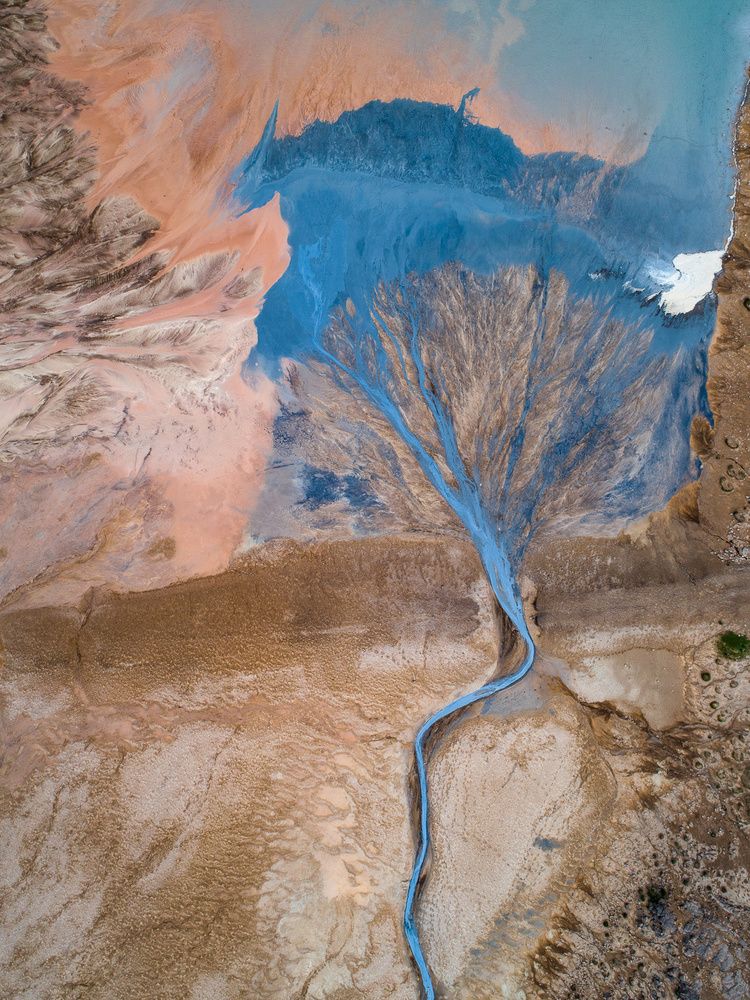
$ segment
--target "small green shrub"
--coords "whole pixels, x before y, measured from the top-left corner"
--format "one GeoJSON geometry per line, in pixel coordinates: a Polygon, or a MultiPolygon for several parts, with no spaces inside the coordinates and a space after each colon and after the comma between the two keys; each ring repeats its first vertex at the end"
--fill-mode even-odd
{"type": "Polygon", "coordinates": [[[750,651],[750,638],[745,635],[738,634],[730,630],[725,631],[717,638],[716,643],[717,653],[726,659],[735,660],[740,660],[747,656],[750,651]]]}
{"type": "Polygon", "coordinates": [[[667,894],[666,889],[658,885],[649,885],[646,890],[648,898],[649,904],[653,905],[657,904],[666,898],[667,894]]]}

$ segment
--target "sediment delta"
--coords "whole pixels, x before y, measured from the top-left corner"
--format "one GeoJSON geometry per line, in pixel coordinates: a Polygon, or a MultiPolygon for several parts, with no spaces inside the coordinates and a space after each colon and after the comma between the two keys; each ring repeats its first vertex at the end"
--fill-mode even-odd
{"type": "MultiPolygon", "coordinates": [[[[251,549],[226,573],[124,594],[86,584],[123,565],[120,586],[148,586],[202,569],[203,561],[174,565],[173,506],[140,480],[133,483],[129,511],[76,529],[73,557],[57,516],[83,475],[98,497],[98,451],[74,465],[41,531],[28,485],[39,470],[18,439],[16,500],[24,515],[25,554],[0,616],[0,994],[19,1000],[290,1000],[417,1000],[419,988],[401,926],[413,857],[413,749],[416,730],[433,712],[502,670],[512,658],[511,638],[472,546],[457,537],[455,518],[439,533],[412,532],[358,540],[271,543],[251,549]],[[144,512],[143,565],[130,575],[126,537],[144,512]],[[126,548],[108,547],[108,530],[122,529],[126,548]]],[[[737,125],[735,227],[718,283],[719,307],[707,389],[715,423],[696,417],[691,441],[704,469],[667,507],[614,538],[577,538],[536,545],[525,560],[525,610],[540,652],[529,678],[445,724],[429,748],[432,855],[415,913],[438,995],[456,1000],[661,997],[741,1000],[750,993],[750,685],[744,660],[727,655],[722,633],[750,634],[750,288],[750,109],[746,102],[737,125]]],[[[39,39],[3,83],[14,101],[28,81],[25,62],[35,65],[42,98],[37,114],[71,155],[48,206],[66,205],[66,183],[79,193],[44,237],[26,243],[22,199],[6,208],[16,243],[5,263],[38,347],[61,288],[96,302],[106,275],[140,285],[147,264],[125,265],[156,224],[128,201],[89,216],[82,201],[92,182],[93,151],[56,117],[63,104],[74,116],[83,97],[42,72],[49,41],[36,8],[24,14],[39,39]],[[60,248],[87,237],[90,266],[73,289],[60,248]],[[129,244],[112,260],[107,218],[133,223],[129,244]]],[[[38,371],[39,414],[56,395],[76,437],[83,410],[100,424],[113,393],[78,392],[38,371]]],[[[70,304],[80,342],[100,354],[83,323],[80,298],[70,304]]],[[[47,476],[70,458],[65,449],[48,458],[47,476]]],[[[245,507],[233,504],[230,521],[243,522],[245,507]]],[[[220,357],[249,348],[242,337],[220,357]]],[[[27,198],[35,196],[19,159],[27,198]]]]}

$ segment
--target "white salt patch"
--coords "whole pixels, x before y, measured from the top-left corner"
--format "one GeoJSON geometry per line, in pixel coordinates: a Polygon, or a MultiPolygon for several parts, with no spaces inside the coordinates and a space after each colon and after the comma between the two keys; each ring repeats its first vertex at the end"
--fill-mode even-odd
{"type": "Polygon", "coordinates": [[[674,315],[689,312],[710,292],[714,278],[721,268],[723,249],[691,254],[679,254],[673,260],[674,272],[666,272],[652,273],[652,277],[664,288],[660,296],[659,302],[667,314],[674,315]]]}

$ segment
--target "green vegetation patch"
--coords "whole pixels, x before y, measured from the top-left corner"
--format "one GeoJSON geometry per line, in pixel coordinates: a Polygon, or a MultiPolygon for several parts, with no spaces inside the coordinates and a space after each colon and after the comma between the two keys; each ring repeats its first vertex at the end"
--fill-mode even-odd
{"type": "Polygon", "coordinates": [[[738,634],[730,630],[727,630],[720,634],[716,641],[716,648],[719,655],[726,659],[735,660],[740,660],[747,656],[750,652],[750,639],[747,635],[738,634]]]}
{"type": "Polygon", "coordinates": [[[667,897],[667,890],[663,887],[659,885],[649,885],[646,890],[648,901],[650,905],[656,905],[667,897]]]}

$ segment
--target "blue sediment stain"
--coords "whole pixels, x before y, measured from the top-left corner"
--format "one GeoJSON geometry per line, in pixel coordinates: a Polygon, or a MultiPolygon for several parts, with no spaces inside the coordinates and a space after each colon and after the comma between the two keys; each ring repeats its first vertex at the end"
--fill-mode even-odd
{"type": "Polygon", "coordinates": [[[373,102],[330,123],[315,122],[301,136],[275,139],[269,125],[261,142],[234,177],[237,199],[249,208],[263,205],[278,192],[283,216],[289,224],[292,259],[286,272],[269,292],[258,322],[258,352],[267,358],[296,354],[310,347],[326,325],[333,307],[348,296],[359,309],[376,284],[457,261],[484,275],[511,263],[533,263],[544,274],[553,266],[564,272],[575,295],[607,298],[617,317],[632,323],[645,320],[654,327],[656,349],[696,348],[712,329],[713,311],[709,304],[699,316],[666,321],[657,308],[659,287],[649,275],[659,266],[668,269],[677,253],[716,249],[716,221],[703,232],[698,212],[705,200],[690,187],[673,193],[658,184],[644,160],[626,168],[608,168],[599,160],[566,152],[525,157],[507,135],[479,124],[451,107],[400,100],[387,103],[373,102]]]}
{"type": "Polygon", "coordinates": [[[542,837],[537,837],[533,842],[535,846],[546,852],[558,849],[565,845],[565,841],[558,841],[552,838],[542,837]]]}
{"type": "Polygon", "coordinates": [[[338,475],[329,470],[304,465],[301,476],[305,499],[298,501],[298,505],[308,510],[316,510],[326,505],[345,500],[350,507],[366,512],[369,508],[378,508],[382,506],[370,486],[356,475],[338,475]]]}
{"type": "MultiPolygon", "coordinates": [[[[275,113],[260,143],[234,176],[236,195],[249,210],[279,194],[282,215],[289,225],[290,267],[268,294],[258,321],[258,352],[267,371],[278,358],[316,352],[340,367],[341,359],[327,352],[321,339],[335,308],[350,300],[359,315],[368,316],[374,288],[456,262],[482,276],[509,264],[533,265],[543,281],[553,268],[566,275],[572,295],[590,300],[614,318],[652,331],[652,351],[673,354],[672,380],[661,389],[668,403],[660,412],[660,437],[673,442],[670,455],[644,463],[639,476],[626,483],[613,483],[606,499],[612,512],[635,514],[663,503],[692,471],[686,431],[694,412],[705,409],[706,342],[714,324],[715,306],[710,297],[689,315],[671,318],[660,312],[653,270],[680,253],[715,249],[718,236],[726,237],[729,216],[720,209],[729,182],[715,159],[679,156],[690,168],[676,185],[663,177],[664,161],[676,148],[666,135],[656,136],[643,159],[628,167],[609,168],[599,160],[571,153],[525,156],[507,135],[474,122],[469,115],[470,94],[458,108],[409,101],[373,102],[330,123],[316,122],[297,138],[274,138],[275,113]],[[699,199],[714,176],[722,186],[708,206],[699,199]]],[[[404,928],[428,1000],[436,995],[415,924],[415,901],[429,846],[429,805],[425,758],[426,744],[435,725],[481,699],[515,684],[530,670],[535,653],[515,579],[519,544],[504,536],[471,482],[458,477],[451,483],[377,382],[347,370],[373,404],[386,416],[419,463],[428,480],[458,515],[477,549],[495,596],[526,647],[519,668],[450,703],[423,723],[416,736],[415,754],[420,800],[417,853],[407,895],[404,928]]],[[[375,501],[350,478],[308,468],[304,503],[311,509],[343,499],[362,505],[375,501]]],[[[537,846],[546,851],[561,845],[547,838],[537,838],[537,846]]]]}

